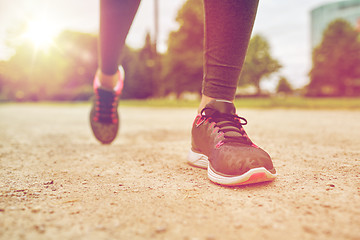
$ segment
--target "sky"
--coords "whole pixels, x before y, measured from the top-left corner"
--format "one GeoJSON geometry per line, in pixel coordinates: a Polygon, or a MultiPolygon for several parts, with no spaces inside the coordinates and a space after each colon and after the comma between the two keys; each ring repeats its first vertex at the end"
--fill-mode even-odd
{"type": "MultiPolygon", "coordinates": [[[[311,68],[310,25],[310,10],[325,3],[333,2],[333,0],[260,0],[257,16],[252,34],[260,34],[266,38],[270,45],[272,57],[277,58],[283,67],[278,74],[286,77],[295,88],[301,87],[308,83],[308,73],[311,68]]],[[[20,24],[40,17],[46,19],[47,24],[51,24],[54,34],[66,29],[97,34],[99,15],[99,0],[4,0],[0,0],[0,60],[7,60],[14,52],[5,45],[9,30],[20,24]]],[[[126,41],[129,46],[136,48],[141,48],[147,32],[154,33],[154,0],[142,0],[138,11],[126,41]]],[[[168,32],[177,30],[178,26],[175,20],[179,8],[184,4],[185,0],[159,0],[159,26],[158,47],[159,51],[166,51],[168,32]]],[[[275,88],[277,82],[273,80],[263,81],[262,86],[270,90],[275,88]]]]}

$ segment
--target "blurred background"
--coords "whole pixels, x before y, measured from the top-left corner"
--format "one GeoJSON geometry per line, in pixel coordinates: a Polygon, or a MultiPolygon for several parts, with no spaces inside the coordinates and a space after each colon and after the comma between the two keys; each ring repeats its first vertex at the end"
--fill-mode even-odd
{"type": "MultiPolygon", "coordinates": [[[[259,5],[258,13],[243,70],[239,80],[237,97],[269,97],[278,95],[312,97],[360,97],[360,0],[335,1],[317,0],[284,0],[270,1],[262,0],[259,5]]],[[[97,68],[97,35],[99,23],[99,0],[31,0],[0,0],[0,101],[88,101],[92,95],[92,81],[97,68]]],[[[157,98],[192,99],[200,97],[202,77],[203,17],[202,0],[143,0],[128,36],[123,56],[119,60],[126,72],[126,79],[122,99],[152,99],[157,98]]]]}

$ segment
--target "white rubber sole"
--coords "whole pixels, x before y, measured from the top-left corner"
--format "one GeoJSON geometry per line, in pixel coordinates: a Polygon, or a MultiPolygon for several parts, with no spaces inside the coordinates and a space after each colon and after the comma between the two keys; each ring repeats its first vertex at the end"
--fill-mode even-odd
{"type": "Polygon", "coordinates": [[[271,181],[275,179],[277,175],[270,172],[265,168],[263,167],[251,169],[247,172],[241,175],[237,176],[228,176],[220,174],[215,171],[211,168],[210,163],[207,156],[203,154],[194,152],[195,151],[190,150],[188,156],[188,163],[193,166],[205,169],[208,169],[208,177],[212,182],[223,185],[228,186],[235,186],[244,185],[263,182],[271,181]]]}
{"type": "Polygon", "coordinates": [[[273,174],[263,167],[251,169],[247,172],[241,175],[237,176],[226,176],[219,174],[212,170],[212,169],[209,165],[208,170],[208,177],[211,181],[222,185],[231,186],[235,186],[251,184],[263,182],[272,181],[275,179],[277,174],[273,174]]]}
{"type": "Polygon", "coordinates": [[[195,151],[190,150],[188,156],[188,163],[193,166],[201,168],[206,169],[208,168],[209,160],[208,162],[208,157],[206,155],[194,152],[195,151]]]}

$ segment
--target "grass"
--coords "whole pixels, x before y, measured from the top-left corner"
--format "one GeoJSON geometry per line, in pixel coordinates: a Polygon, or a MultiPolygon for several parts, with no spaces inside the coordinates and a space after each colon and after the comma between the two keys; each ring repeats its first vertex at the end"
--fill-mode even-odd
{"type": "MultiPolygon", "coordinates": [[[[289,96],[285,97],[252,98],[235,99],[235,104],[237,108],[246,108],[269,109],[280,108],[303,109],[335,109],[360,110],[360,97],[356,98],[309,98],[289,96]]],[[[148,107],[171,108],[197,108],[200,100],[182,100],[160,99],[149,99],[147,100],[120,100],[120,107],[148,107]]],[[[65,106],[84,105],[90,105],[90,101],[86,102],[39,102],[43,105],[61,105],[65,106]]],[[[40,104],[37,102],[30,102],[26,103],[20,103],[23,104],[35,105],[40,104]]],[[[1,104],[18,104],[14,102],[10,102],[6,103],[4,102],[1,104]]]]}
{"type": "MultiPolygon", "coordinates": [[[[280,97],[258,98],[250,98],[236,99],[235,104],[237,108],[258,108],[262,109],[281,108],[308,109],[347,109],[360,110],[360,98],[312,98],[296,97],[290,96],[292,97],[280,97]]],[[[197,108],[199,101],[197,100],[180,100],[158,99],[151,99],[147,100],[123,100],[120,102],[120,106],[139,107],[167,107],[171,108],[176,107],[182,107],[197,108]]]]}
{"type": "Polygon", "coordinates": [[[293,97],[271,97],[273,98],[253,99],[237,99],[236,103],[238,107],[265,108],[289,108],[312,109],[360,109],[360,98],[315,98],[293,97]]]}
{"type": "Polygon", "coordinates": [[[198,106],[199,102],[198,100],[187,100],[157,99],[148,99],[146,100],[120,100],[120,104],[119,102],[120,108],[121,106],[138,107],[167,107],[172,108],[176,107],[181,108],[195,108],[198,106]]]}

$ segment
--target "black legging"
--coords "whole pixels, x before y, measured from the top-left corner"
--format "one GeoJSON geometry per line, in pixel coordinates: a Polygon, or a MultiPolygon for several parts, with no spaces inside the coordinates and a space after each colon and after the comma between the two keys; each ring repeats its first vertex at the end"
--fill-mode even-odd
{"type": "MultiPolygon", "coordinates": [[[[237,83],[243,64],[257,10],[258,0],[204,0],[205,19],[204,54],[204,75],[202,89],[203,94],[209,97],[219,99],[234,100],[237,83]]],[[[115,74],[118,68],[118,58],[124,45],[125,40],[141,0],[101,0],[100,5],[100,42],[99,46],[100,54],[100,68],[103,73],[109,75],[115,74]]]]}
{"type": "Polygon", "coordinates": [[[125,43],[125,40],[138,8],[141,0],[100,0],[100,25],[99,40],[100,68],[103,73],[107,75],[112,75],[116,73],[118,69],[118,61],[122,50],[125,43]]]}

